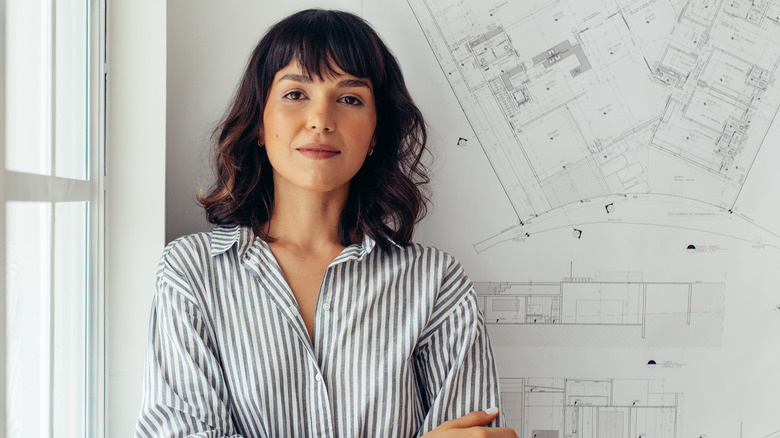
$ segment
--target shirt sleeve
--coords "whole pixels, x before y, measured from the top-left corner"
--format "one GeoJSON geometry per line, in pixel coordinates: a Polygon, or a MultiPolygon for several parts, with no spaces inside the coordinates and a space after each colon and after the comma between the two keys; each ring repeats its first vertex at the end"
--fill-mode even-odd
{"type": "MultiPolygon", "coordinates": [[[[478,307],[474,288],[459,264],[450,258],[451,262],[444,276],[432,314],[416,348],[415,361],[418,382],[424,406],[427,412],[418,436],[428,432],[446,421],[460,417],[468,413],[500,405],[499,385],[494,359],[483,316],[478,307]]],[[[502,424],[502,414],[488,426],[496,427],[502,424]]]]}
{"type": "Polygon", "coordinates": [[[227,387],[224,381],[219,360],[203,314],[192,295],[188,280],[175,266],[176,259],[168,246],[158,267],[157,286],[150,319],[143,387],[142,406],[135,432],[136,438],[183,437],[225,437],[240,438],[231,419],[227,387]]]}

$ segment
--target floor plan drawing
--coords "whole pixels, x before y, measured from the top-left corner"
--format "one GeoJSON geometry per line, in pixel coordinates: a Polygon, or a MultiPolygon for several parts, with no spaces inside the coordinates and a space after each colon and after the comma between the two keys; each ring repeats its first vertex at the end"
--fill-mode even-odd
{"type": "Polygon", "coordinates": [[[592,438],[596,437],[615,438],[674,438],[681,437],[680,426],[682,415],[682,394],[666,392],[663,380],[637,379],[583,379],[561,378],[508,378],[500,380],[505,419],[508,426],[513,428],[520,438],[592,438]]]}
{"type": "Polygon", "coordinates": [[[506,334],[514,345],[551,345],[688,346],[719,346],[722,332],[725,289],[723,283],[642,282],[637,275],[612,273],[604,279],[584,278],[567,278],[557,282],[478,282],[474,284],[479,304],[488,325],[502,325],[502,333],[495,336],[498,343],[506,334]]]}
{"type": "Polygon", "coordinates": [[[780,171],[780,0],[407,0],[407,21],[416,22],[418,34],[398,38],[410,47],[427,43],[429,50],[404,52],[427,77],[420,98],[434,110],[443,165],[436,176],[436,208],[421,235],[455,254],[471,277],[497,359],[505,418],[522,438],[774,437],[779,427],[780,387],[778,335],[780,267],[780,171]],[[612,376],[608,378],[580,379],[571,376],[612,376]]]}
{"type": "MultiPolygon", "coordinates": [[[[547,218],[585,202],[595,202],[603,218],[612,201],[627,199],[686,203],[726,215],[737,213],[740,193],[760,150],[767,147],[766,136],[780,109],[780,3],[769,1],[682,0],[542,1],[409,0],[410,6],[452,90],[456,96],[515,213],[518,224],[502,232],[501,241],[531,236],[547,218]]],[[[478,251],[491,245],[479,242],[478,251]]]]}

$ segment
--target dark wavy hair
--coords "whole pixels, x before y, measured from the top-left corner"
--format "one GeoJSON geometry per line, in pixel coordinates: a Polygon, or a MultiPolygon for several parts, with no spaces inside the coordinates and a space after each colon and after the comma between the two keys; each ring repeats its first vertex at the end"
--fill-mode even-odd
{"type": "Polygon", "coordinates": [[[206,211],[208,220],[213,224],[250,226],[256,235],[268,241],[274,240],[263,227],[272,214],[274,195],[272,169],[265,150],[257,145],[259,129],[262,125],[264,108],[276,72],[296,60],[308,76],[322,78],[324,74],[335,74],[334,65],[350,75],[370,79],[375,97],[377,120],[374,151],[351,181],[347,202],[340,219],[339,232],[342,245],[349,246],[354,236],[368,235],[385,249],[391,241],[401,245],[409,245],[415,224],[425,215],[429,198],[426,184],[430,181],[422,157],[426,149],[427,133],[422,115],[407,91],[398,62],[373,29],[361,18],[347,12],[312,9],[295,13],[276,24],[264,35],[255,48],[227,112],[214,132],[216,181],[206,195],[198,194],[198,200],[206,211]]]}

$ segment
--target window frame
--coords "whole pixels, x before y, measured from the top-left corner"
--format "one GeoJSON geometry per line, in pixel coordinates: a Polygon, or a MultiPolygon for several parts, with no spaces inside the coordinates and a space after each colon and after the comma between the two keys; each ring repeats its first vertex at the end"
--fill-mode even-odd
{"type": "MultiPolygon", "coordinates": [[[[6,41],[7,0],[0,0],[0,75],[0,175],[0,378],[0,435],[7,430],[6,345],[6,207],[7,201],[60,202],[88,202],[87,263],[85,324],[86,328],[85,351],[85,437],[103,437],[106,429],[105,412],[106,387],[105,376],[106,350],[105,346],[106,332],[105,322],[106,306],[105,294],[106,280],[106,108],[106,0],[85,0],[87,31],[86,51],[87,63],[87,156],[88,164],[86,181],[52,176],[56,173],[55,138],[56,107],[53,96],[49,101],[50,127],[52,134],[47,146],[52,157],[51,175],[42,175],[6,170],[6,41]]],[[[44,0],[51,11],[50,67],[55,68],[55,46],[56,0],[44,0]]],[[[53,437],[52,423],[54,408],[50,399],[48,413],[49,435],[53,437]]],[[[52,73],[49,91],[56,97],[56,76],[52,73]]],[[[54,314],[54,287],[50,291],[50,319],[54,314]]],[[[49,364],[51,376],[54,365],[52,352],[49,364]]],[[[53,379],[49,379],[49,392],[53,391],[53,379]]],[[[53,339],[49,350],[53,351],[53,339]]]]}

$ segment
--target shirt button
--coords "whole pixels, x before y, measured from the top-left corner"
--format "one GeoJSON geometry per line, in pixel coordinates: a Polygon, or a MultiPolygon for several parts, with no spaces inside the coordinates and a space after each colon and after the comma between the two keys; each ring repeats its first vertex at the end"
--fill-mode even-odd
{"type": "Polygon", "coordinates": [[[323,305],[323,309],[327,311],[330,310],[331,307],[330,304],[326,303],[323,305]]]}
{"type": "Polygon", "coordinates": [[[319,374],[318,373],[315,377],[315,380],[319,382],[320,381],[322,380],[322,376],[319,374]]]}

